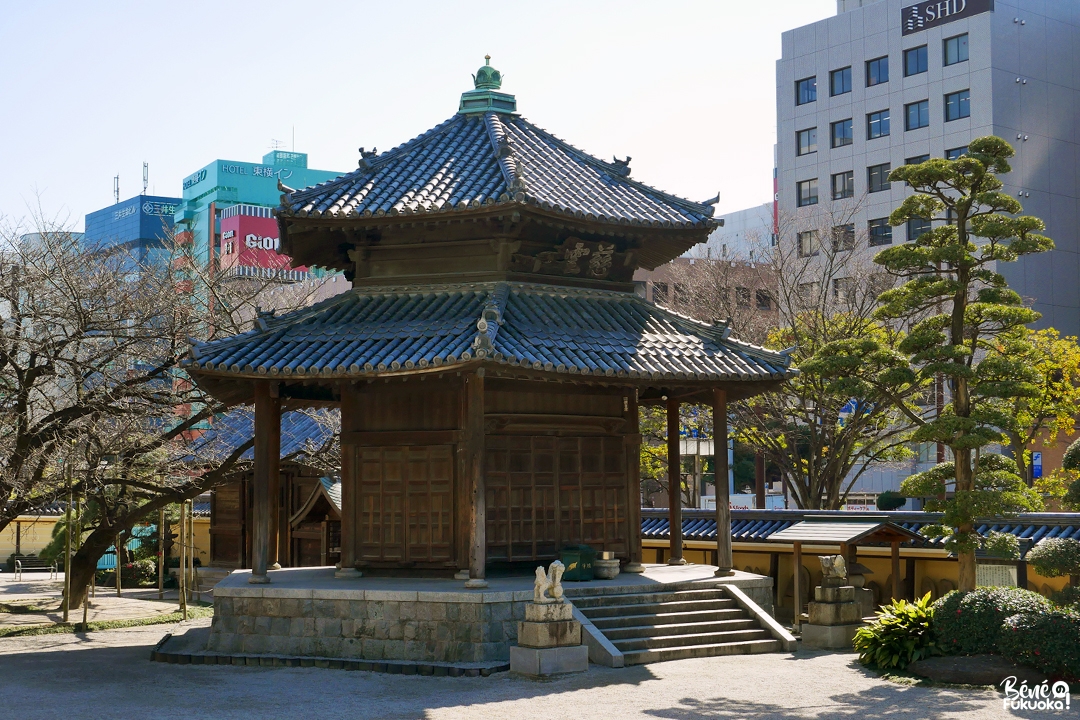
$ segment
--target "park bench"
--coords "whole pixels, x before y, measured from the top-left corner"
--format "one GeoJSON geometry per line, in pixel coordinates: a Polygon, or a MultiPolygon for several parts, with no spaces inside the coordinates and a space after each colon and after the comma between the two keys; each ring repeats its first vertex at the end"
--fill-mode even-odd
{"type": "Polygon", "coordinates": [[[18,581],[22,579],[23,572],[50,572],[50,579],[54,579],[57,576],[58,570],[56,562],[48,563],[35,555],[16,555],[14,558],[14,580],[18,581]]]}

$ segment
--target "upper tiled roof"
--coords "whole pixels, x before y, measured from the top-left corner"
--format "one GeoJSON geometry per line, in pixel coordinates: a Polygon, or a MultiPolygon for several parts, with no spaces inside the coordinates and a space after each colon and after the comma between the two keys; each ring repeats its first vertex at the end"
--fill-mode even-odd
{"type": "Polygon", "coordinates": [[[196,372],[256,376],[312,377],[374,376],[479,360],[549,372],[662,380],[782,380],[790,374],[788,356],[729,339],[727,327],[707,325],[648,303],[629,293],[507,282],[490,283],[398,288],[360,288],[279,318],[260,319],[261,326],[240,335],[195,346],[187,366],[196,372]]]}
{"type": "Polygon", "coordinates": [[[577,149],[515,114],[488,112],[481,115],[458,114],[420,136],[382,155],[362,158],[360,169],[331,181],[282,196],[278,217],[375,217],[456,211],[499,204],[521,203],[568,216],[602,223],[669,228],[713,227],[713,207],[679,198],[630,179],[628,163],[602,161],[577,149]]]}

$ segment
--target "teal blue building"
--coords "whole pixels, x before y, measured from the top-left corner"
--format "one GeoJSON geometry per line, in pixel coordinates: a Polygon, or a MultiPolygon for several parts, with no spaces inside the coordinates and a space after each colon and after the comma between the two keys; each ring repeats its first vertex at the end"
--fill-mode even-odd
{"type": "Polygon", "coordinates": [[[207,264],[211,263],[220,251],[220,221],[225,210],[235,206],[245,206],[245,213],[265,209],[266,217],[280,202],[279,181],[290,188],[301,189],[333,179],[345,173],[308,168],[306,153],[273,150],[264,156],[261,163],[255,163],[218,159],[184,178],[182,196],[174,217],[178,241],[193,243],[196,258],[207,264]]]}

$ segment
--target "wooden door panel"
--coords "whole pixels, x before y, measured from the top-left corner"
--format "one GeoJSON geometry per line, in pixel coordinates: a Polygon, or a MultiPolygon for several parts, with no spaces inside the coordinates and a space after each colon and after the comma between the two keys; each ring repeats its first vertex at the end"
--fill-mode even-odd
{"type": "Polygon", "coordinates": [[[453,447],[448,445],[434,446],[362,447],[357,449],[358,497],[360,524],[358,531],[358,559],[369,562],[442,563],[451,560],[454,547],[453,536],[453,447]]]}

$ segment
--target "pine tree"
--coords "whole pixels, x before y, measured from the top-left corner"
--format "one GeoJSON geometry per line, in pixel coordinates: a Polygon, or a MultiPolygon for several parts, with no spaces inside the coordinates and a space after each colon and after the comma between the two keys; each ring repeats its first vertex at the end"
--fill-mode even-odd
{"type": "Polygon", "coordinates": [[[1005,441],[1002,430],[1010,426],[1009,407],[1013,399],[1039,397],[1039,375],[1027,357],[1009,350],[1041,315],[1023,304],[1020,295],[1010,288],[996,265],[1054,248],[1039,218],[1021,215],[1021,203],[1003,191],[999,175],[1011,172],[1008,160],[1015,153],[1007,141],[991,136],[971,141],[968,154],[954,160],[936,159],[892,170],[890,182],[905,182],[915,190],[890,216],[890,224],[898,227],[911,221],[930,220],[935,225],[912,242],[879,252],[874,261],[905,282],[880,296],[879,319],[902,323],[909,331],[898,349],[908,357],[912,380],[930,381],[939,374],[949,388],[949,402],[941,413],[925,416],[906,410],[917,427],[913,440],[943,443],[951,449],[954,460],[906,479],[900,490],[906,496],[927,498],[926,509],[945,512],[942,523],[930,532],[946,538],[946,546],[959,555],[959,590],[975,589],[975,550],[981,542],[973,521],[978,517],[1003,515],[1041,507],[1040,497],[1026,486],[1013,460],[983,451],[989,445],[1005,441]]]}

